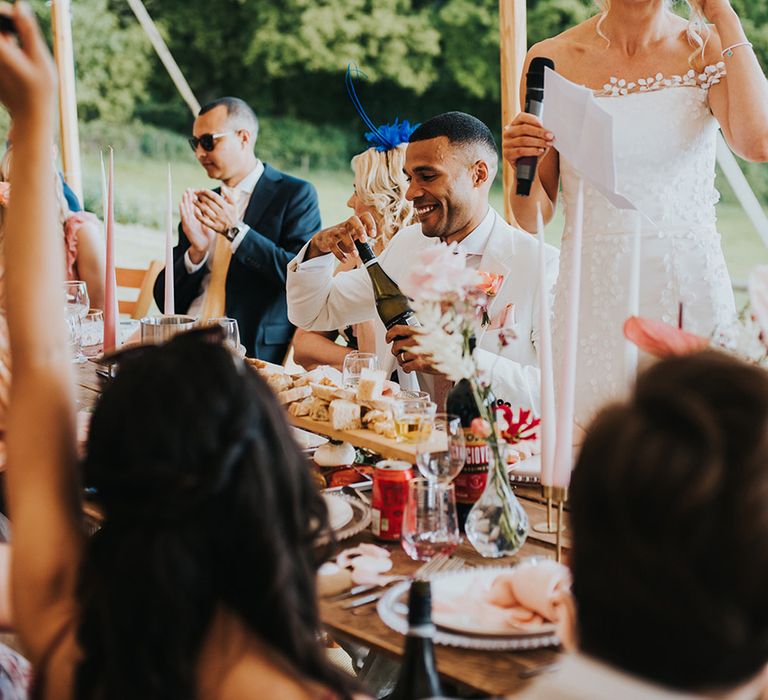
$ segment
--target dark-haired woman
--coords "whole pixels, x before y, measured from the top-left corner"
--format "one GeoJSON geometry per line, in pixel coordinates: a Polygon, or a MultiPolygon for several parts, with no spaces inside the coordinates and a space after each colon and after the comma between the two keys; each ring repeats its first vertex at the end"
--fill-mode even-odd
{"type": "Polygon", "coordinates": [[[32,698],[43,700],[331,699],[350,698],[353,683],[327,663],[315,636],[319,625],[314,586],[317,535],[328,517],[281,413],[265,385],[210,336],[191,336],[123,361],[120,376],[105,393],[94,414],[83,470],[84,479],[98,490],[106,513],[102,529],[88,542],[82,534],[71,371],[61,299],[62,262],[55,221],[55,198],[49,173],[55,84],[51,58],[28,5],[16,2],[12,12],[21,43],[0,33],[0,98],[19,125],[14,175],[29,185],[15,192],[7,212],[5,236],[7,306],[14,374],[8,413],[8,496],[14,524],[13,605],[18,630],[36,670],[32,698]]]}
{"type": "Polygon", "coordinates": [[[702,699],[757,700],[768,687],[765,671],[768,655],[768,373],[719,353],[708,352],[661,362],[640,377],[630,401],[607,409],[592,423],[575,469],[571,488],[572,562],[577,652],[567,656],[557,672],[523,695],[528,700],[702,699]]]}

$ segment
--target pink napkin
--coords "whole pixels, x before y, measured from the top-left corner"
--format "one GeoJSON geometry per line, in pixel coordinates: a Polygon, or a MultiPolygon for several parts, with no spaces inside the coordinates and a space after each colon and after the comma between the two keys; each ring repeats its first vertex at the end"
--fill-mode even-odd
{"type": "Polygon", "coordinates": [[[488,574],[480,574],[469,579],[465,589],[448,597],[433,593],[433,612],[438,625],[442,616],[450,617],[460,614],[478,628],[496,632],[504,630],[534,632],[546,624],[558,621],[569,593],[570,583],[570,572],[566,567],[551,560],[541,560],[518,566],[510,572],[501,573],[489,581],[488,574]]]}

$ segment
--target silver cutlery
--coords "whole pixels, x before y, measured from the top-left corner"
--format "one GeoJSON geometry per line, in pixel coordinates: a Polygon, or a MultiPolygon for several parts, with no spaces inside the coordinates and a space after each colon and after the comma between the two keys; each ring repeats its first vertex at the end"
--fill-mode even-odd
{"type": "MultiPolygon", "coordinates": [[[[464,559],[460,557],[451,557],[447,555],[441,554],[436,556],[424,564],[416,571],[412,577],[399,577],[402,581],[409,578],[418,579],[425,579],[439,572],[442,573],[461,570],[465,567],[466,563],[464,559]]],[[[357,598],[348,602],[341,606],[342,609],[352,609],[369,604],[376,601],[383,596],[386,591],[382,588],[382,590],[357,598]]]]}

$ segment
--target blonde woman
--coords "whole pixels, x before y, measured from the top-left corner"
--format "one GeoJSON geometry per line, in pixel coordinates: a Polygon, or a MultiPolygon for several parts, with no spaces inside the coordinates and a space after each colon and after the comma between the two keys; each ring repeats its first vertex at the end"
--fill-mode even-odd
{"type": "MultiPolygon", "coordinates": [[[[70,211],[64,192],[62,181],[52,162],[51,176],[55,179],[55,186],[58,222],[61,228],[65,254],[66,280],[81,280],[86,282],[90,301],[92,308],[104,309],[105,253],[100,224],[96,216],[86,211],[74,212],[70,211]]],[[[0,162],[0,239],[4,226],[4,209],[12,196],[11,175],[13,156],[13,148],[9,147],[0,162]]]]}
{"type": "MultiPolygon", "coordinates": [[[[681,313],[687,330],[706,336],[731,322],[735,313],[732,290],[716,227],[715,204],[718,196],[714,186],[716,143],[718,128],[736,154],[753,161],[768,161],[768,84],[729,0],[689,0],[690,20],[674,14],[666,0],[601,0],[599,13],[586,22],[530,48],[524,71],[534,57],[550,57],[561,75],[594,91],[599,103],[614,119],[618,189],[637,206],[641,214],[615,209],[600,192],[585,183],[584,230],[576,394],[576,422],[583,427],[604,403],[626,393],[629,384],[622,327],[628,314],[633,240],[639,226],[641,234],[639,314],[676,324],[681,313]]],[[[554,312],[554,349],[561,348],[572,255],[571,239],[578,177],[571,165],[557,153],[557,145],[535,117],[521,113],[503,131],[504,157],[514,166],[520,156],[538,156],[539,166],[529,197],[512,195],[512,205],[517,221],[528,230],[534,230],[537,204],[541,206],[547,220],[553,216],[561,184],[566,218],[554,312]]]]}
{"type": "MultiPolygon", "coordinates": [[[[352,158],[351,164],[354,174],[354,190],[346,204],[359,216],[368,212],[374,217],[379,235],[374,243],[374,250],[378,256],[399,230],[415,222],[416,218],[413,203],[404,198],[408,185],[403,170],[405,160],[406,142],[384,149],[380,146],[374,146],[352,158]]],[[[297,330],[294,339],[294,360],[308,370],[322,364],[330,365],[341,369],[345,355],[356,349],[366,352],[374,352],[373,323],[367,322],[342,330],[346,345],[341,345],[334,341],[340,333],[334,331],[326,333],[297,330]]],[[[345,270],[347,265],[341,265],[337,271],[345,270]]]]}

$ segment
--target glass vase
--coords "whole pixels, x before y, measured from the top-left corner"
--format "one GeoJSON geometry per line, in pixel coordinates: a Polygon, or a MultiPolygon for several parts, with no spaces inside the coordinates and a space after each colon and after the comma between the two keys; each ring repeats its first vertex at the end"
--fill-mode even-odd
{"type": "Polygon", "coordinates": [[[488,477],[485,489],[468,514],[465,529],[466,536],[472,545],[484,558],[497,558],[516,554],[525,542],[528,530],[528,516],[513,493],[508,479],[505,454],[505,446],[489,439],[490,455],[488,477]]]}

